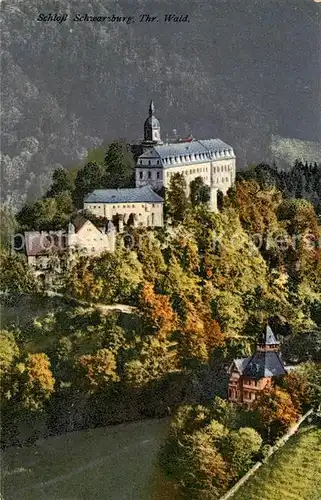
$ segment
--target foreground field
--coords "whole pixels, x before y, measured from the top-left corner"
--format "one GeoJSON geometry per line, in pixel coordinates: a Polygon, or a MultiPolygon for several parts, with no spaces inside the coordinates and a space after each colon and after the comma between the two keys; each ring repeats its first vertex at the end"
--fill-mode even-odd
{"type": "Polygon", "coordinates": [[[164,485],[156,471],[157,452],[167,430],[169,421],[161,420],[139,422],[130,424],[72,433],[45,440],[37,445],[22,449],[12,448],[3,453],[2,491],[4,500],[89,500],[93,499],[116,500],[175,500],[175,496],[169,485],[164,485]]]}
{"type": "Polygon", "coordinates": [[[270,461],[260,469],[253,479],[250,479],[248,483],[233,496],[233,500],[321,500],[321,428],[311,427],[305,427],[286,444],[282,450],[278,451],[270,461]]]}

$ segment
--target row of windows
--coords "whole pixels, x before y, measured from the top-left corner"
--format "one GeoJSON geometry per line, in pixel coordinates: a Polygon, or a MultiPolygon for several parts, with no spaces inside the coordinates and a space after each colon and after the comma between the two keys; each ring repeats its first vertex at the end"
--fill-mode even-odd
{"type": "Polygon", "coordinates": [[[246,385],[249,386],[253,386],[257,387],[258,385],[258,381],[256,380],[251,379],[247,380],[245,378],[243,382],[245,386],[246,385]]]}
{"type": "Polygon", "coordinates": [[[213,167],[213,171],[214,173],[218,172],[217,173],[230,171],[232,170],[232,166],[230,165],[225,165],[221,166],[213,167]]]}
{"type": "MultiPolygon", "coordinates": [[[[170,159],[165,158],[162,163],[166,164],[170,163],[173,164],[175,160],[176,163],[186,161],[206,159],[205,157],[199,158],[193,158],[186,156],[181,156],[174,159],[175,158],[168,158],[170,159]]],[[[215,169],[217,168],[217,172],[230,171],[232,167],[230,166],[232,165],[226,165],[222,166],[214,167],[214,172],[216,171],[215,169]]],[[[139,160],[139,165],[144,165],[143,160],[139,160]]],[[[160,161],[156,159],[156,165],[160,165],[160,161]]],[[[149,167],[152,163],[151,160],[148,160],[148,163],[149,167]]]]}
{"type": "Polygon", "coordinates": [[[229,182],[229,178],[227,176],[226,178],[222,177],[220,180],[220,178],[216,178],[214,182],[217,184],[223,183],[225,182],[229,182]]]}
{"type": "Polygon", "coordinates": [[[202,160],[218,158],[224,156],[232,156],[234,152],[230,149],[226,150],[209,153],[202,153],[176,156],[172,157],[166,157],[162,159],[162,163],[165,164],[169,164],[180,163],[188,161],[202,161],[202,160]]]}
{"type": "MultiPolygon", "coordinates": [[[[123,205],[122,208],[137,208],[137,205],[132,204],[134,205],[126,204],[128,205],[123,205]]],[[[89,208],[94,209],[98,209],[103,207],[99,206],[92,206],[89,208]]],[[[112,209],[120,208],[119,204],[118,206],[113,205],[112,209]]],[[[142,204],[142,208],[145,208],[145,206],[146,205],[142,204]]],[[[152,204],[152,207],[155,207],[155,204],[152,204]]],[[[88,228],[88,230],[91,230],[91,228],[88,228]]]]}
{"type": "MultiPolygon", "coordinates": [[[[147,174],[148,179],[151,179],[152,177],[152,172],[150,171],[148,171],[147,174]]],[[[156,172],[156,177],[157,179],[161,179],[161,172],[156,172]]],[[[141,171],[139,174],[139,178],[142,179],[144,178],[144,172],[141,171]]]]}
{"type": "MultiPolygon", "coordinates": [[[[140,160],[139,163],[141,165],[143,165],[143,160],[140,160]]],[[[148,165],[151,165],[151,160],[148,160],[148,165]]],[[[158,161],[157,159],[156,164],[159,165],[160,163],[159,159],[158,161]]]]}
{"type": "MultiPolygon", "coordinates": [[[[202,168],[197,168],[191,169],[188,171],[181,172],[185,175],[191,175],[197,173],[208,172],[208,167],[204,167],[202,168]]],[[[166,176],[169,177],[173,176],[173,175],[178,172],[167,172],[166,176]]]]}

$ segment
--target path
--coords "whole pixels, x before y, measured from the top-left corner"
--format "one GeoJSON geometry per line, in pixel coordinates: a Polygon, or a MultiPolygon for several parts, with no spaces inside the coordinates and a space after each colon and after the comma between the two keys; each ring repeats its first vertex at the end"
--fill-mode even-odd
{"type": "Polygon", "coordinates": [[[112,311],[117,312],[121,312],[126,314],[130,314],[134,313],[138,308],[124,304],[113,304],[93,303],[77,299],[73,297],[62,294],[58,292],[54,292],[49,290],[45,292],[45,296],[52,297],[58,297],[66,300],[71,301],[78,305],[85,307],[92,310],[97,309],[101,310],[103,312],[108,312],[112,311]]]}

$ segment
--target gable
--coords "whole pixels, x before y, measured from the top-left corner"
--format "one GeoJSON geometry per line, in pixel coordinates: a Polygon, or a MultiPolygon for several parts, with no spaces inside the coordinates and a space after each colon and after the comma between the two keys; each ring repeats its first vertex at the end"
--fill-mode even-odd
{"type": "Polygon", "coordinates": [[[87,220],[80,228],[76,233],[78,235],[82,237],[89,235],[100,234],[100,231],[91,221],[87,220]]]}

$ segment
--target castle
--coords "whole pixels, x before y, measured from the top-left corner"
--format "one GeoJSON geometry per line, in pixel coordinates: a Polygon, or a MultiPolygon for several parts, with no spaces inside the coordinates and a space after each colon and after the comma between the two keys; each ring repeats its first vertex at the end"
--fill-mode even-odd
{"type": "Polygon", "coordinates": [[[155,108],[152,100],[149,107],[149,115],[144,124],[144,139],[136,150],[141,153],[137,158],[135,179],[136,187],[151,186],[156,190],[169,187],[172,176],[176,173],[184,174],[188,191],[190,183],[198,177],[202,178],[205,185],[210,186],[210,199],[209,206],[212,211],[217,211],[217,193],[219,189],[224,195],[234,183],[236,174],[236,159],[233,148],[219,139],[196,140],[191,137],[177,142],[165,143],[161,140],[161,130],[159,121],[155,116],[155,108]]]}
{"type": "Polygon", "coordinates": [[[230,378],[228,388],[228,397],[229,401],[240,404],[250,410],[256,398],[257,394],[267,387],[271,387],[273,378],[281,377],[287,373],[279,349],[280,343],[276,339],[272,330],[268,324],[266,329],[257,345],[256,350],[252,356],[245,358],[234,359],[229,369],[230,378]]]}
{"type": "Polygon", "coordinates": [[[144,124],[144,139],[131,148],[136,157],[135,176],[135,187],[121,189],[96,189],[84,198],[84,216],[87,211],[102,221],[99,227],[85,219],[77,217],[75,222],[63,231],[36,232],[25,232],[25,249],[29,264],[38,270],[47,268],[50,254],[55,250],[82,251],[89,255],[98,255],[106,251],[114,252],[116,237],[116,229],[108,230],[106,221],[112,222],[117,221],[117,232],[122,232],[125,224],[152,228],[163,226],[163,199],[157,192],[169,187],[173,175],[177,173],[183,174],[186,182],[188,196],[191,182],[200,176],[210,189],[209,207],[213,212],[217,211],[217,194],[220,189],[224,195],[235,182],[236,168],[236,160],[233,148],[219,139],[196,140],[191,137],[165,144],[161,139],[161,130],[159,121],[155,116],[154,101],[150,101],[149,114],[144,124]]]}

